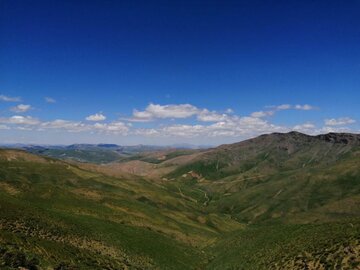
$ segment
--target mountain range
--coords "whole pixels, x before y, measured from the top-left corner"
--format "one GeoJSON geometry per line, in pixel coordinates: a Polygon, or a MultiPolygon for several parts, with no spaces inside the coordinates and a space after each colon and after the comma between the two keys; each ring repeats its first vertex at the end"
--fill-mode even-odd
{"type": "Polygon", "coordinates": [[[237,143],[206,149],[165,148],[141,146],[130,148],[110,144],[102,145],[78,145],[55,147],[23,146],[19,149],[0,149],[0,265],[1,269],[99,269],[360,269],[360,134],[334,133],[312,136],[296,132],[268,134],[237,143]]]}

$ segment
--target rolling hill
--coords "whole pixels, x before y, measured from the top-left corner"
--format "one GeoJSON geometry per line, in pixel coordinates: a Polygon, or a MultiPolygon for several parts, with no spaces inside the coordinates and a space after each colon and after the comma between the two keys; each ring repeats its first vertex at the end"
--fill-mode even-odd
{"type": "Polygon", "coordinates": [[[310,136],[296,132],[269,134],[238,143],[205,150],[177,150],[136,153],[108,164],[70,162],[32,154],[21,150],[0,149],[0,269],[16,269],[21,266],[30,269],[360,269],[360,135],[331,133],[317,136],[310,136]]]}

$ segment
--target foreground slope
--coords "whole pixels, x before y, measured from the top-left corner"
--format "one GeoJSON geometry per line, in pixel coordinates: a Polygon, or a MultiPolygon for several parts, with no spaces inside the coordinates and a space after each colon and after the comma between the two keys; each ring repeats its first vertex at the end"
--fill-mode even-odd
{"type": "Polygon", "coordinates": [[[215,240],[221,231],[232,230],[240,227],[235,222],[222,218],[218,215],[206,215],[196,204],[168,191],[163,187],[148,182],[140,178],[126,179],[113,178],[84,170],[63,162],[31,155],[21,151],[0,150],[0,208],[0,241],[5,262],[12,267],[25,265],[16,265],[23,253],[31,261],[32,257],[39,260],[38,265],[42,267],[59,267],[64,264],[81,269],[120,269],[128,266],[139,269],[162,268],[182,269],[186,266],[196,268],[206,262],[206,257],[201,251],[201,247],[215,240]]]}
{"type": "Polygon", "coordinates": [[[225,236],[218,242],[214,245],[210,246],[206,251],[213,255],[206,269],[232,269],[255,270],[259,269],[294,270],[301,270],[305,269],[314,270],[327,270],[344,269],[351,270],[360,269],[360,224],[359,219],[354,219],[329,223],[313,224],[296,224],[286,225],[282,224],[261,226],[250,226],[243,230],[231,233],[225,236]]]}

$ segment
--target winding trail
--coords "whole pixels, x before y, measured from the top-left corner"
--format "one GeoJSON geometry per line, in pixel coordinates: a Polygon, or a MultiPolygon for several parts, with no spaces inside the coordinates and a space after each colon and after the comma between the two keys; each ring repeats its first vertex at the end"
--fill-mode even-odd
{"type": "Polygon", "coordinates": [[[208,205],[210,202],[210,198],[208,196],[207,192],[204,191],[200,189],[195,189],[197,190],[205,194],[204,195],[204,196],[206,200],[203,204],[204,206],[208,206],[208,205]]]}
{"type": "Polygon", "coordinates": [[[185,199],[189,200],[193,202],[197,203],[199,202],[195,199],[191,197],[187,196],[184,194],[183,193],[180,187],[177,187],[180,195],[185,199]]]}
{"type": "Polygon", "coordinates": [[[262,178],[266,177],[266,175],[257,175],[259,176],[249,177],[242,179],[231,181],[214,181],[214,184],[223,184],[230,183],[243,182],[243,181],[255,179],[262,178]]]}

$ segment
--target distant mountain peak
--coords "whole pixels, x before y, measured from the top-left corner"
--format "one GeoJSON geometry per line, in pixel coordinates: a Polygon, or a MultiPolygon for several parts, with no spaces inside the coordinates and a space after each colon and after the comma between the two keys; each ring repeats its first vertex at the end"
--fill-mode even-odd
{"type": "Polygon", "coordinates": [[[324,134],[316,136],[318,138],[325,141],[334,143],[353,144],[360,144],[360,134],[346,133],[327,133],[329,134],[324,134]]]}
{"type": "Polygon", "coordinates": [[[119,145],[115,144],[97,144],[98,147],[105,148],[116,148],[121,147],[119,145]]]}
{"type": "Polygon", "coordinates": [[[332,132],[330,133],[317,135],[313,136],[314,135],[309,135],[296,131],[291,131],[286,133],[282,133],[274,132],[276,133],[265,134],[255,138],[251,139],[252,140],[256,140],[259,138],[263,138],[261,139],[268,138],[288,138],[300,140],[303,139],[308,139],[306,140],[312,139],[319,140],[327,142],[335,143],[352,144],[359,144],[360,142],[360,134],[346,133],[336,133],[332,132]]]}
{"type": "Polygon", "coordinates": [[[292,131],[285,133],[281,133],[277,132],[263,135],[263,136],[278,137],[284,137],[301,138],[305,138],[312,137],[311,135],[307,135],[307,134],[296,131],[292,131]]]}

